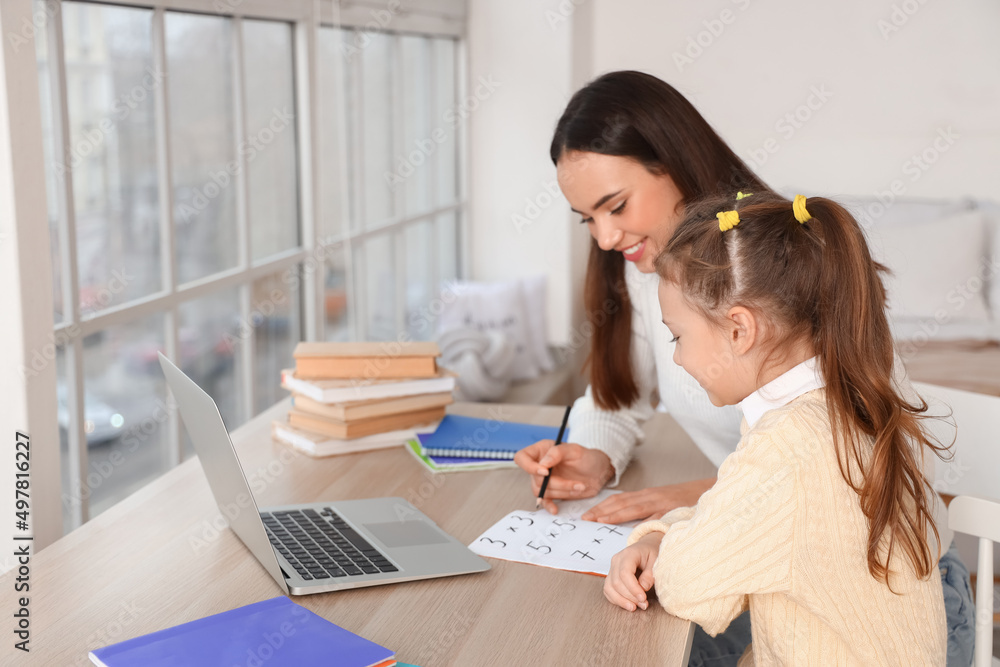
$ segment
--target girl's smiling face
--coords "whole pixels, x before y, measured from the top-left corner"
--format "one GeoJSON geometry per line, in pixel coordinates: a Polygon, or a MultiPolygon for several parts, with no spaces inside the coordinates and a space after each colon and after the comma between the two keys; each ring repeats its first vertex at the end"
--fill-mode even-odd
{"type": "Polygon", "coordinates": [[[581,215],[581,222],[587,224],[589,231],[602,249],[621,252],[626,260],[634,262],[639,270],[645,273],[654,272],[653,261],[680,222],[683,212],[682,195],[670,176],[653,174],[638,161],[625,157],[570,150],[560,158],[557,165],[558,182],[573,211],[581,215]]]}

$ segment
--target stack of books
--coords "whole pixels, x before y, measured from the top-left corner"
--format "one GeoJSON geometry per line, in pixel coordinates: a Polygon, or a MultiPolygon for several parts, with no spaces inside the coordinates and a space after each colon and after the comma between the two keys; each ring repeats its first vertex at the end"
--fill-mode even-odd
{"type": "Polygon", "coordinates": [[[272,438],[314,456],[326,456],[400,445],[422,433],[433,432],[445,413],[446,406],[451,403],[455,382],[454,374],[438,368],[436,360],[440,353],[436,343],[326,343],[304,342],[298,344],[294,353],[296,368],[282,371],[282,386],[293,393],[293,405],[285,421],[275,421],[272,426],[272,438]]]}

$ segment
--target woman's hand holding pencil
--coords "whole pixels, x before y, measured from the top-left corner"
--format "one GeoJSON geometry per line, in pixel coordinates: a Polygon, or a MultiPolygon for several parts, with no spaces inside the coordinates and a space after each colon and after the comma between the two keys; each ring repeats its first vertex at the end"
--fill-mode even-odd
{"type": "MultiPolygon", "coordinates": [[[[552,440],[542,440],[517,452],[514,459],[518,466],[531,475],[532,489],[540,504],[552,514],[558,514],[558,505],[553,501],[559,499],[576,499],[594,497],[612,477],[614,473],[609,457],[601,451],[587,448],[575,443],[558,444],[552,440]],[[548,479],[544,494],[541,489],[548,479]]],[[[568,407],[559,436],[564,434],[569,412],[568,407]]]]}
{"type": "Polygon", "coordinates": [[[576,443],[565,443],[556,447],[553,440],[543,440],[519,451],[515,456],[515,462],[531,475],[532,493],[537,496],[547,473],[551,472],[550,481],[541,505],[551,513],[558,514],[558,506],[553,500],[581,499],[595,496],[612,477],[613,471],[609,457],[602,452],[586,448],[576,443]]]}
{"type": "MultiPolygon", "coordinates": [[[[558,446],[562,443],[572,406],[571,405],[566,408],[562,422],[555,441],[554,446],[558,446]]],[[[550,480],[551,474],[551,468],[546,473],[536,500],[536,509],[540,506],[544,498],[546,490],[550,480]]]]}

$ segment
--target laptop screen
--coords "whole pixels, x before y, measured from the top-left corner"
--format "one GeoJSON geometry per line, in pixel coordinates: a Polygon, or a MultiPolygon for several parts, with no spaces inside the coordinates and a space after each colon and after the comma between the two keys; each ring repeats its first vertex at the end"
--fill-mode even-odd
{"type": "Polygon", "coordinates": [[[262,523],[257,506],[216,403],[206,392],[164,356],[161,352],[158,359],[177,403],[183,422],[189,434],[220,511],[234,531],[287,594],[288,588],[262,523]]]}

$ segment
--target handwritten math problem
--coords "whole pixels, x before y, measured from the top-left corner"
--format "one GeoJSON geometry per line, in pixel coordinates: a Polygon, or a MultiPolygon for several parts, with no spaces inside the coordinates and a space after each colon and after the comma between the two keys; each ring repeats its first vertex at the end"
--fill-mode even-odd
{"type": "Polygon", "coordinates": [[[603,575],[607,575],[612,557],[626,546],[627,537],[637,522],[623,525],[615,525],[584,521],[579,516],[603,497],[572,503],[564,503],[558,515],[552,515],[544,510],[510,512],[470,544],[469,549],[482,556],[526,563],[564,570],[603,575]]]}

